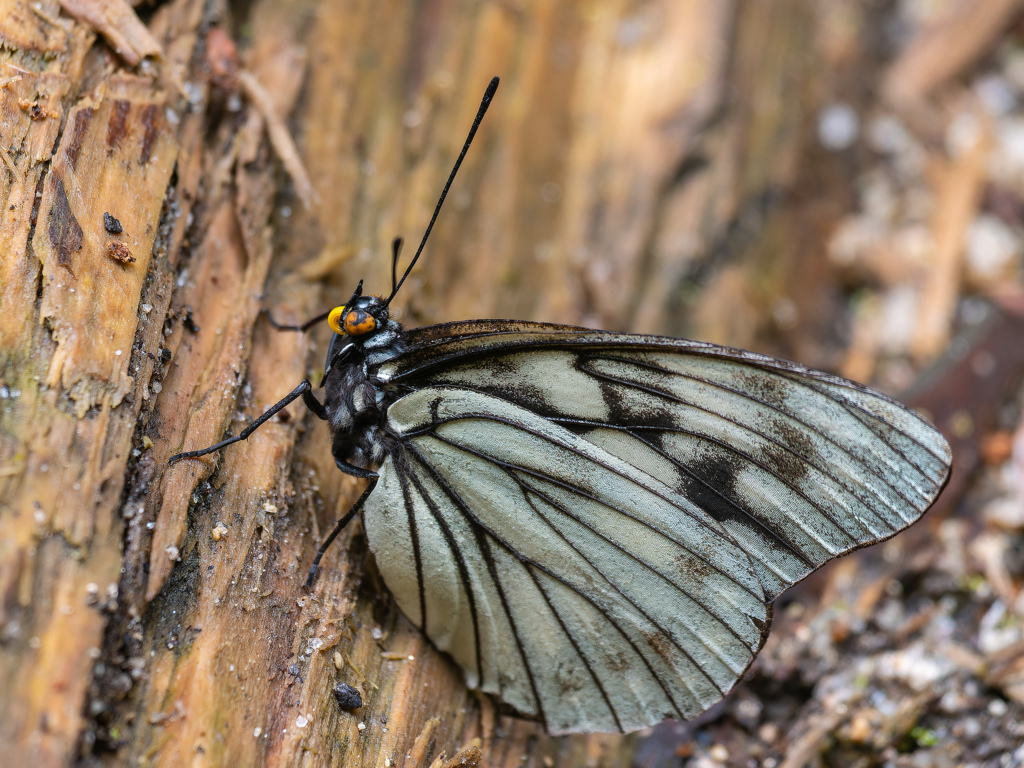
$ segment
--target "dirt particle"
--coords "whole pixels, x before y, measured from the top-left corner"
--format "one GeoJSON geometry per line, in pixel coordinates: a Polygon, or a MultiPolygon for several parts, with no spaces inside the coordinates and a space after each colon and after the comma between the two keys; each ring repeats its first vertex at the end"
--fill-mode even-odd
{"type": "Polygon", "coordinates": [[[103,217],[104,227],[107,232],[111,234],[120,234],[123,232],[123,228],[119,220],[108,212],[104,212],[103,217]]]}
{"type": "Polygon", "coordinates": [[[126,244],[117,241],[113,241],[108,244],[108,255],[117,262],[124,264],[128,264],[137,261],[126,244]]]}

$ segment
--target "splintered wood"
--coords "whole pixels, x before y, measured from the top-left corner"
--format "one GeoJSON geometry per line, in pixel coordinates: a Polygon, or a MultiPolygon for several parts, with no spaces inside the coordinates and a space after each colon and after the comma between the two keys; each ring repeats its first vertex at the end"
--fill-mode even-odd
{"type": "Polygon", "coordinates": [[[114,51],[129,64],[134,66],[147,56],[162,56],[162,49],[157,41],[125,0],[61,0],[61,5],[68,14],[94,29],[107,39],[114,51]]]}

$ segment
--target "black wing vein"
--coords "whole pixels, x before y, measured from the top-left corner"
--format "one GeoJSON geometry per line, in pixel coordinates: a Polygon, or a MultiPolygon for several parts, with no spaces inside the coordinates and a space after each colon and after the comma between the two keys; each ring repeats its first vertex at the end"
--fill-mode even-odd
{"type": "MultiPolygon", "coordinates": [[[[815,464],[772,436],[763,433],[733,418],[720,414],[709,408],[693,403],[661,390],[595,371],[588,371],[589,375],[674,401],[681,403],[729,422],[741,429],[764,439],[828,476],[830,475],[815,464]]],[[[855,545],[856,541],[850,534],[829,512],[807,497],[805,493],[791,482],[757,460],[752,455],[746,454],[710,436],[689,432],[699,439],[716,444],[743,458],[773,476],[793,492],[802,497],[824,517],[846,535],[855,545]]],[[[671,429],[666,431],[687,433],[687,431],[679,429],[671,429]]],[[[909,506],[913,506],[909,500],[903,497],[909,506]]],[[[871,509],[872,515],[877,514],[871,509]]]]}
{"type": "Polygon", "coordinates": [[[401,487],[409,528],[415,563],[420,610],[420,629],[425,630],[427,626],[426,596],[423,579],[422,555],[413,504],[408,487],[408,480],[401,461],[395,461],[395,468],[401,487]]]}
{"type": "MultiPolygon", "coordinates": [[[[605,354],[589,356],[593,359],[613,361],[700,383],[744,398],[793,420],[802,425],[807,431],[815,434],[868,471],[915,510],[917,505],[873,466],[862,458],[850,452],[848,448],[797,415],[751,394],[701,376],[685,373],[645,361],[605,354]]],[[[881,419],[853,403],[837,396],[827,388],[816,386],[822,383],[816,378],[783,369],[767,368],[759,365],[758,370],[764,370],[802,388],[807,389],[828,400],[855,418],[886,444],[889,449],[928,480],[936,482],[928,470],[906,455],[904,451],[888,439],[889,433],[875,429],[881,419]]],[[[653,392],[728,420],[742,427],[748,427],[724,415],[653,387],[653,392]]],[[[911,435],[893,426],[894,431],[918,444],[938,461],[943,462],[928,446],[921,443],[911,435]]],[[[831,477],[827,470],[814,464],[808,457],[800,457],[827,475],[831,477]]],[[[633,386],[638,386],[629,380],[614,379],[618,383],[633,386]]],[[[589,369],[584,369],[590,375],[599,376],[606,375],[589,369]]],[[[927,494],[914,485],[914,490],[927,499],[927,494]]],[[[769,435],[750,429],[754,433],[771,440],[769,435]]],[[[832,477],[833,481],[840,482],[837,478],[832,477]]]]}
{"type": "MultiPolygon", "coordinates": [[[[746,644],[721,617],[694,595],[677,585],[657,570],[577,518],[563,506],[536,488],[529,487],[529,491],[573,519],[604,540],[617,550],[659,577],[672,587],[686,596],[710,615],[715,617],[741,644],[746,644]]],[[[433,438],[497,466],[510,475],[522,491],[523,484],[514,474],[513,470],[544,480],[602,504],[615,511],[628,516],[625,512],[564,483],[524,468],[503,462],[456,443],[440,435],[434,434],[433,438]]],[[[604,610],[585,595],[540,564],[522,554],[480,521],[460,498],[460,508],[475,524],[480,526],[515,557],[534,566],[574,591],[614,623],[604,610]]],[[[671,633],[639,606],[604,575],[596,564],[591,563],[609,586],[654,626],[673,642],[676,647],[708,680],[720,693],[724,693],[715,681],[706,673],[698,662],[673,638],[671,633]]],[[[591,561],[552,524],[548,517],[538,510],[527,498],[528,503],[557,535],[586,561],[591,561]]],[[[699,635],[691,629],[694,635],[709,652],[720,660],[727,669],[730,665],[715,649],[707,645],[699,635]]],[[[432,468],[428,468],[436,482],[444,485],[447,494],[460,497],[432,468]]],[[[664,537],[689,552],[696,554],[669,538],[664,537]]],[[[416,455],[422,464],[426,464],[421,456],[416,455]]],[[[731,577],[723,573],[725,577],[732,581],[731,577]]]]}
{"type": "MultiPolygon", "coordinates": [[[[522,466],[504,463],[492,457],[483,457],[489,462],[503,468],[507,467],[544,480],[587,499],[601,504],[646,527],[684,550],[727,579],[735,581],[733,578],[684,543],[670,536],[624,510],[609,503],[583,490],[570,485],[561,480],[522,466]]],[[[570,446],[551,441],[549,437],[514,422],[488,414],[468,413],[455,418],[437,422],[434,426],[439,426],[449,422],[469,418],[483,419],[513,426],[572,453],[582,455],[570,446]]],[[[647,490],[700,524],[706,524],[671,498],[648,487],[647,490]]],[[[608,471],[633,482],[631,478],[627,477],[613,467],[584,456],[585,461],[594,463],[608,471]]],[[[429,433],[438,440],[451,444],[452,443],[435,432],[433,426],[415,433],[418,436],[429,433]]],[[[716,532],[725,539],[735,543],[729,533],[716,522],[716,532]]],[[[744,585],[735,582],[745,591],[759,601],[763,601],[763,596],[757,594],[744,585]]],[[[460,449],[467,450],[464,446],[454,445],[460,449]]]]}
{"type": "Polygon", "coordinates": [[[593,680],[613,717],[620,732],[624,731],[616,708],[612,703],[602,682],[593,669],[588,658],[581,650],[574,635],[570,632],[562,617],[552,603],[550,597],[531,568],[527,566],[525,570],[543,597],[548,608],[557,621],[562,631],[572,646],[578,657],[582,662],[591,678],[593,680]]]}
{"type": "Polygon", "coordinates": [[[468,569],[462,554],[448,525],[439,511],[435,502],[415,474],[408,475],[426,503],[443,534],[459,570],[460,579],[468,600],[473,623],[474,637],[475,661],[478,678],[483,680],[479,623],[475,599],[468,573],[468,569]]]}
{"type": "MultiPolygon", "coordinates": [[[[615,620],[600,608],[598,608],[602,615],[630,647],[647,669],[649,673],[658,683],[667,699],[672,705],[679,717],[684,717],[683,713],[671,692],[659,675],[655,672],[648,659],[636,644],[615,620]]],[[[537,494],[564,513],[569,514],[563,507],[536,490],[525,485],[512,472],[506,469],[506,473],[519,485],[525,499],[530,506],[548,525],[564,541],[583,558],[587,560],[586,556],[579,552],[578,548],[553,526],[547,518],[532,502],[527,491],[537,494]]],[[[599,570],[595,567],[606,583],[643,616],[667,636],[669,636],[663,627],[639,607],[599,570]]],[[[695,701],[699,700],[695,692],[690,691],[695,701]]],[[[709,679],[713,686],[715,681],[709,679]]],[[[682,648],[678,648],[681,652],[685,653],[682,648]]]]}

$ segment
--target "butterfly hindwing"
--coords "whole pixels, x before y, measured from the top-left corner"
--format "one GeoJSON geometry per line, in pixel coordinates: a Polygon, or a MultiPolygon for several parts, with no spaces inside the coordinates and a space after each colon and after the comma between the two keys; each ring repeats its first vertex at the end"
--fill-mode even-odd
{"type": "Polygon", "coordinates": [[[466,669],[468,682],[499,696],[522,713],[543,718],[552,732],[633,730],[668,717],[693,717],[721,698],[745,670],[763,641],[769,618],[764,593],[747,556],[716,521],[667,486],[561,426],[493,396],[457,388],[430,387],[403,398],[389,411],[389,423],[403,443],[381,469],[381,481],[363,510],[367,534],[382,573],[403,610],[466,669]],[[413,509],[411,527],[404,510],[413,509]]]}
{"type": "Polygon", "coordinates": [[[410,331],[408,350],[375,369],[380,382],[410,391],[388,409],[388,430],[397,442],[365,507],[366,531],[382,572],[405,613],[465,668],[468,683],[495,694],[520,712],[544,720],[551,732],[632,730],[668,717],[693,717],[725,695],[757,653],[771,617],[768,605],[780,592],[835,556],[892,536],[922,516],[948,477],[950,454],[943,437],[916,414],[880,393],[832,376],[759,355],[695,342],[607,333],[551,325],[481,321],[410,331]]]}

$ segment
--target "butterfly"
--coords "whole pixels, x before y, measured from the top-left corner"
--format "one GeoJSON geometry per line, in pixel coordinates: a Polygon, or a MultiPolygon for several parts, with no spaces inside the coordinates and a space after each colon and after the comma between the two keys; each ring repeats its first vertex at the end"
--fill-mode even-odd
{"type": "Polygon", "coordinates": [[[405,616],[463,668],[467,685],[492,694],[516,713],[542,721],[550,733],[634,731],[669,718],[691,719],[723,698],[747,670],[767,637],[774,599],[832,558],[894,536],[922,516],[950,476],[951,450],[941,434],[914,411],[865,386],[771,357],[707,343],[531,322],[480,319],[405,330],[390,315],[388,307],[417,261],[447,193],[499,83],[493,78],[418,250],[400,279],[396,279],[401,240],[392,245],[392,293],[386,298],[362,295],[362,280],[347,302],[302,326],[275,326],[300,331],[325,318],[334,333],[327,353],[321,403],[307,379],[240,433],[204,450],[177,454],[171,461],[203,456],[240,440],[298,397],[329,426],[337,468],[368,481],[365,490],[319,549],[309,573],[310,587],[325,549],[358,512],[382,576],[405,616]]]}

